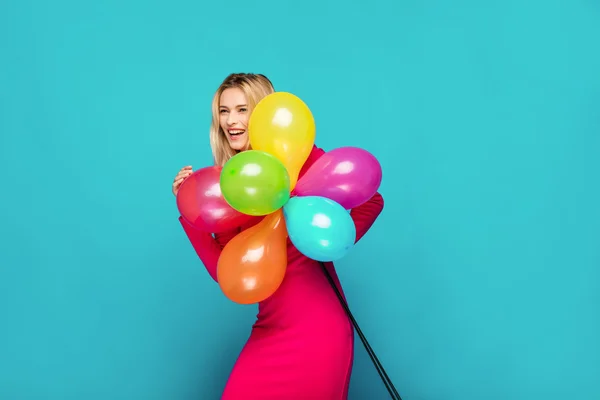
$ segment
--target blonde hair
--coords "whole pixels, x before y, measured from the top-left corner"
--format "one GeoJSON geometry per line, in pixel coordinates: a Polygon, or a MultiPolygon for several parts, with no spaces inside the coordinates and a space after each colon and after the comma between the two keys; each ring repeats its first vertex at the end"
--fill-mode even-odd
{"type": "Polygon", "coordinates": [[[232,157],[238,152],[231,148],[223,131],[220,125],[219,113],[220,97],[224,90],[232,88],[238,88],[242,90],[247,100],[248,112],[251,113],[255,106],[261,99],[275,91],[271,81],[265,76],[261,74],[243,73],[233,73],[226,77],[217,90],[213,98],[212,105],[212,121],[210,129],[210,143],[215,165],[222,166],[232,157]]]}

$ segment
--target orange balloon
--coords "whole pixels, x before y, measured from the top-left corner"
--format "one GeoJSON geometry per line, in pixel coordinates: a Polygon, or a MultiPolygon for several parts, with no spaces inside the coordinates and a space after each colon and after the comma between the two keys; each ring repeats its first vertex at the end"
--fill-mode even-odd
{"type": "Polygon", "coordinates": [[[287,231],[282,209],[281,208],[266,216],[256,225],[240,233],[227,243],[220,256],[217,266],[217,279],[223,293],[231,300],[240,304],[250,304],[257,303],[271,296],[280,286],[284,278],[287,266],[287,231]]]}

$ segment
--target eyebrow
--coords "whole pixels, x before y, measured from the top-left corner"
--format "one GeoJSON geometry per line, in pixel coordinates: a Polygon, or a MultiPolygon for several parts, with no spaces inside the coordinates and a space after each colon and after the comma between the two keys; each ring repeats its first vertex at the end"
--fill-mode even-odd
{"type": "MultiPolygon", "coordinates": [[[[245,104],[241,104],[236,106],[234,107],[247,107],[247,105],[245,104]]],[[[229,107],[225,106],[221,105],[220,108],[227,108],[229,107]]]]}

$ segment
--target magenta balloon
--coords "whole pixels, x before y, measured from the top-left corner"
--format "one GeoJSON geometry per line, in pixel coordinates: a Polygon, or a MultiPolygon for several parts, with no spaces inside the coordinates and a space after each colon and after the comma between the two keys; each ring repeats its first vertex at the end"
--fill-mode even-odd
{"type": "Polygon", "coordinates": [[[322,196],[335,201],[340,204],[346,209],[350,209],[362,204],[371,198],[378,191],[382,178],[382,171],[380,163],[372,154],[363,149],[355,147],[342,147],[330,151],[321,156],[306,172],[298,181],[291,195],[304,196],[322,196]]]}
{"type": "Polygon", "coordinates": [[[206,232],[215,233],[219,233],[236,228],[248,221],[253,217],[237,211],[228,204],[221,193],[220,182],[220,174],[223,167],[212,166],[200,169],[196,171],[186,179],[180,187],[177,196],[176,201],[178,209],[182,217],[192,225],[198,229],[206,232]]]}

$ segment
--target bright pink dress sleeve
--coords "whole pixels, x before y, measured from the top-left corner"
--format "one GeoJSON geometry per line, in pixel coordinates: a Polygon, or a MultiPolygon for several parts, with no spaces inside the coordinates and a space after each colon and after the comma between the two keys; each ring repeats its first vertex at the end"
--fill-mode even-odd
{"type": "Polygon", "coordinates": [[[208,272],[215,282],[217,281],[217,265],[221,252],[227,243],[239,233],[239,229],[237,229],[223,233],[213,235],[207,232],[200,231],[189,224],[186,220],[179,216],[179,220],[186,234],[198,256],[204,265],[208,272]]]}
{"type": "Polygon", "coordinates": [[[366,202],[359,206],[352,209],[350,213],[356,227],[356,242],[358,242],[367,232],[371,227],[382,211],[384,206],[384,201],[382,195],[377,192],[366,202]]]}

